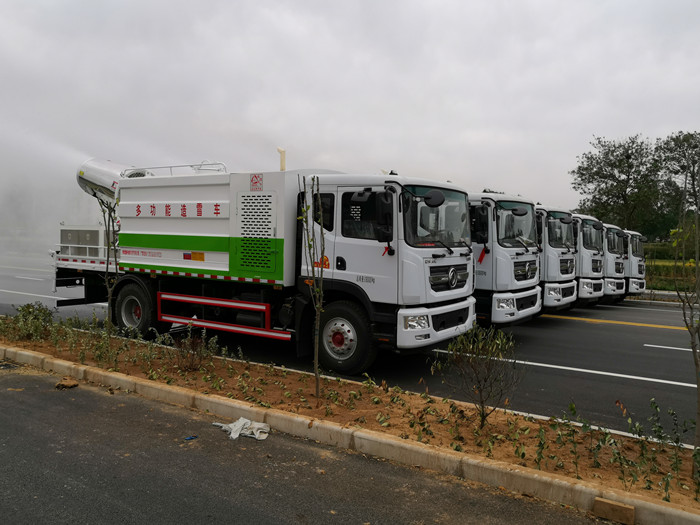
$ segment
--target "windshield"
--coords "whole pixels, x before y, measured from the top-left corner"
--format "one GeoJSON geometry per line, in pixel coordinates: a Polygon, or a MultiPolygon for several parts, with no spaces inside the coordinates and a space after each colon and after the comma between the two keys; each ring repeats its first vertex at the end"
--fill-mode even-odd
{"type": "Polygon", "coordinates": [[[519,202],[501,201],[496,202],[497,220],[497,231],[499,244],[506,247],[536,247],[536,229],[534,208],[532,204],[519,202]],[[524,215],[512,213],[517,209],[521,211],[526,211],[524,215]]]}
{"type": "Polygon", "coordinates": [[[623,246],[623,238],[616,235],[622,230],[610,228],[606,230],[606,246],[608,252],[620,255],[623,254],[624,247],[623,246]]]}
{"type": "Polygon", "coordinates": [[[564,212],[549,212],[547,215],[548,240],[551,247],[556,248],[572,248],[574,244],[573,221],[566,224],[562,223],[559,219],[564,218],[570,218],[571,214],[564,212]]]}
{"type": "MultiPolygon", "coordinates": [[[[443,189],[438,189],[446,196],[443,204],[435,208],[430,208],[422,199],[411,196],[407,191],[402,194],[402,198],[404,209],[404,221],[405,239],[408,244],[415,247],[428,247],[432,248],[443,245],[450,247],[463,247],[471,245],[469,222],[468,202],[466,193],[443,189]]],[[[407,190],[419,197],[424,196],[427,192],[436,188],[421,186],[406,186],[407,190]]]]}
{"type": "Polygon", "coordinates": [[[641,239],[641,236],[637,235],[631,235],[631,250],[633,255],[640,258],[644,256],[644,252],[643,243],[641,239]]]}
{"type": "Polygon", "coordinates": [[[583,244],[584,248],[591,250],[602,251],[603,247],[603,230],[597,230],[592,226],[598,222],[590,219],[584,219],[582,222],[582,230],[583,244]]]}

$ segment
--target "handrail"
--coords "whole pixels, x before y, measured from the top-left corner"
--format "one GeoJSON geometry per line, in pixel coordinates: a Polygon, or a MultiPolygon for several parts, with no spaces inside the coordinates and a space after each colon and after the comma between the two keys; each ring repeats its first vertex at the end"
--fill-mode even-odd
{"type": "Polygon", "coordinates": [[[214,162],[202,161],[201,163],[189,164],[140,167],[126,169],[120,174],[122,178],[130,178],[130,175],[141,172],[145,175],[147,171],[156,170],[168,170],[171,177],[174,175],[173,170],[179,168],[188,168],[192,170],[196,173],[201,172],[212,172],[227,173],[227,166],[222,162],[214,162]]]}

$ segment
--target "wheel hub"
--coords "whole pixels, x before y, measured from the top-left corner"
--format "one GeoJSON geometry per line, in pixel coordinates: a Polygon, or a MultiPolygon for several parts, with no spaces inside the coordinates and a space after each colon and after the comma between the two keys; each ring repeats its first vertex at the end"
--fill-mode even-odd
{"type": "Polygon", "coordinates": [[[338,318],[334,318],[329,321],[324,328],[323,339],[326,350],[336,359],[342,360],[351,357],[355,351],[357,347],[354,328],[346,319],[338,318]]]}

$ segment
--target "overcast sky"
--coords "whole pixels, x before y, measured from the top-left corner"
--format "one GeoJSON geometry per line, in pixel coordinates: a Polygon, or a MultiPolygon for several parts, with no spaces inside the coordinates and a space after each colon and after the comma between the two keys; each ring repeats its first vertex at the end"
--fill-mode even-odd
{"type": "Polygon", "coordinates": [[[33,217],[43,221],[29,232],[56,241],[58,220],[75,223],[97,215],[98,207],[75,183],[75,170],[92,156],[137,166],[217,160],[225,162],[230,171],[276,170],[279,166],[278,145],[287,149],[287,168],[319,167],[351,172],[375,172],[392,169],[403,175],[453,181],[471,192],[488,188],[520,194],[537,201],[574,208],[581,197],[572,190],[570,172],[595,135],[617,140],[636,134],[655,139],[679,130],[698,131],[700,82],[700,2],[693,0],[391,1],[139,0],[0,0],[0,232],[6,233],[33,217]]]}

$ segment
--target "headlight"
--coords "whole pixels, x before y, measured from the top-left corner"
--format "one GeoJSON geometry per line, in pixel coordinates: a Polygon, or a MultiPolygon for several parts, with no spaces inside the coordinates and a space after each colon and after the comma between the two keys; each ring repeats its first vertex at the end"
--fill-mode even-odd
{"type": "Polygon", "coordinates": [[[615,290],[616,288],[615,282],[609,281],[607,283],[608,288],[612,289],[610,290],[615,290]]]}
{"type": "Polygon", "coordinates": [[[555,297],[561,297],[561,289],[559,288],[549,288],[547,294],[548,296],[555,297]]]}
{"type": "Polygon", "coordinates": [[[417,315],[415,316],[404,316],[404,329],[410,330],[427,329],[430,327],[428,315],[417,315]]]}
{"type": "Polygon", "coordinates": [[[591,282],[583,282],[582,285],[582,289],[584,290],[588,290],[592,291],[593,289],[593,283],[591,282]]]}
{"type": "Polygon", "coordinates": [[[515,298],[504,298],[502,299],[496,299],[496,310],[511,310],[515,309],[515,298]]]}

